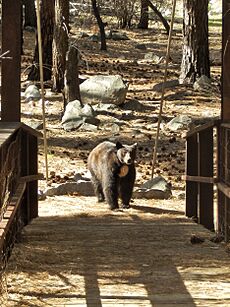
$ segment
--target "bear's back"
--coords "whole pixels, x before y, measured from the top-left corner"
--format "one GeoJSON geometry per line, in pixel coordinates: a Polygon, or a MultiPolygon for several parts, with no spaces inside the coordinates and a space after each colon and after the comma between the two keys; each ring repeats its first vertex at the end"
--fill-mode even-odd
{"type": "Polygon", "coordinates": [[[118,159],[116,153],[116,145],[113,143],[108,141],[104,141],[95,147],[90,153],[88,159],[88,169],[101,177],[101,174],[114,166],[114,164],[118,163],[118,159]]]}

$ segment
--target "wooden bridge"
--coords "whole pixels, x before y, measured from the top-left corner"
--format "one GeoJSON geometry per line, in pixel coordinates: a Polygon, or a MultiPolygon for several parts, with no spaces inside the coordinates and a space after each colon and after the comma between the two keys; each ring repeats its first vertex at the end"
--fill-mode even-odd
{"type": "Polygon", "coordinates": [[[106,208],[104,204],[95,204],[95,197],[72,197],[58,196],[39,203],[39,216],[32,223],[24,228],[20,241],[14,248],[8,266],[6,275],[8,288],[8,306],[101,306],[146,306],[230,306],[230,257],[221,243],[214,243],[210,241],[214,234],[208,230],[184,216],[184,200],[151,201],[135,200],[130,210],[124,211],[112,212],[106,208]],[[206,239],[203,243],[191,244],[191,235],[206,239]]]}

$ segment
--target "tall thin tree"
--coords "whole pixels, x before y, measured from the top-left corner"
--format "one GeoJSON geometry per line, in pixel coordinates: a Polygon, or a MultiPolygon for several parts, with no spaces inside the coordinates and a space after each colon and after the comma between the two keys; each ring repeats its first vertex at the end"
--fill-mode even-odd
{"type": "Polygon", "coordinates": [[[148,29],[149,21],[149,14],[148,9],[149,5],[147,0],[141,0],[141,13],[140,20],[138,26],[138,28],[144,29],[148,29]]]}
{"type": "MultiPolygon", "coordinates": [[[[42,39],[43,59],[43,64],[44,80],[49,80],[51,79],[52,71],[52,47],[53,39],[54,17],[54,0],[42,0],[40,6],[41,4],[41,10],[40,8],[41,16],[42,39]]],[[[40,80],[39,65],[38,42],[36,42],[33,63],[32,67],[28,75],[28,79],[31,80],[40,80]]]]}
{"type": "Polygon", "coordinates": [[[53,90],[57,92],[61,92],[64,87],[64,77],[66,66],[66,53],[68,49],[68,20],[69,0],[55,0],[55,19],[54,28],[53,51],[53,72],[52,76],[53,84],[53,90]]]}
{"type": "Polygon", "coordinates": [[[193,83],[196,79],[202,75],[210,76],[209,46],[208,31],[208,6],[209,0],[184,0],[184,7],[183,30],[183,42],[182,57],[181,70],[179,79],[180,83],[193,83]]]}
{"type": "Polygon", "coordinates": [[[105,25],[101,18],[98,5],[97,0],[91,0],[93,11],[98,24],[99,30],[100,28],[101,44],[101,50],[102,50],[106,51],[107,49],[106,41],[105,30],[105,25]]]}

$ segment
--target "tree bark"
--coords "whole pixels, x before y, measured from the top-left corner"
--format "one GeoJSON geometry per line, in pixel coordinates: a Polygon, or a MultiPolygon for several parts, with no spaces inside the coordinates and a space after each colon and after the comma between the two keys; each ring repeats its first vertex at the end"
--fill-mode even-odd
{"type": "Polygon", "coordinates": [[[65,80],[64,101],[64,108],[65,110],[66,106],[69,102],[78,99],[81,103],[80,90],[79,86],[78,67],[79,54],[76,47],[72,45],[73,46],[70,46],[68,51],[66,55],[66,67],[65,80]]]}
{"type": "Polygon", "coordinates": [[[149,15],[148,8],[149,6],[148,1],[144,0],[141,0],[141,14],[139,24],[138,23],[138,28],[143,29],[148,29],[149,19],[149,15]]]}
{"type": "Polygon", "coordinates": [[[185,0],[184,3],[184,10],[183,33],[183,39],[182,56],[181,71],[180,75],[179,80],[181,84],[186,83],[194,83],[196,79],[203,75],[210,77],[209,47],[208,36],[208,5],[209,1],[207,0],[199,1],[201,0],[185,0]]]}
{"type": "Polygon", "coordinates": [[[170,27],[167,21],[163,16],[159,10],[158,10],[156,6],[154,6],[150,0],[145,0],[150,8],[154,11],[154,12],[159,18],[165,28],[165,29],[167,33],[168,36],[170,28],[170,27]]]}
{"type": "MultiPolygon", "coordinates": [[[[41,3],[41,20],[42,42],[42,47],[43,65],[44,81],[49,80],[51,80],[52,70],[52,47],[53,39],[54,17],[54,0],[43,0],[41,3]]],[[[40,80],[39,63],[38,45],[38,41],[37,39],[36,43],[33,62],[33,65],[28,75],[28,80],[40,80]]]]}
{"type": "Polygon", "coordinates": [[[53,91],[60,92],[64,89],[64,77],[66,66],[66,53],[68,49],[68,28],[67,19],[64,14],[68,11],[69,5],[69,1],[65,0],[55,0],[55,21],[54,28],[53,51],[53,72],[52,76],[53,84],[53,91]]]}
{"type": "Polygon", "coordinates": [[[97,1],[95,0],[91,0],[93,11],[98,24],[100,30],[101,42],[101,50],[102,50],[106,51],[107,49],[106,43],[105,30],[105,25],[102,20],[100,16],[99,9],[97,3],[97,1]]]}
{"type": "Polygon", "coordinates": [[[27,26],[31,27],[36,28],[36,17],[35,4],[34,0],[23,0],[24,8],[25,6],[24,13],[25,11],[24,23],[24,27],[28,27],[27,26]]]}

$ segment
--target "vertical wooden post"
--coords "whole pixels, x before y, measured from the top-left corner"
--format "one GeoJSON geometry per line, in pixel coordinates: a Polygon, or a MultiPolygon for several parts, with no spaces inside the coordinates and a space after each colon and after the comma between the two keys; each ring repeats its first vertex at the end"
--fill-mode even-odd
{"type": "Polygon", "coordinates": [[[1,106],[1,120],[8,122],[13,121],[17,122],[20,121],[20,95],[21,53],[21,1],[9,0],[2,0],[2,53],[3,53],[9,50],[9,54],[6,55],[12,58],[10,59],[2,59],[2,63],[1,106]]]}
{"type": "Polygon", "coordinates": [[[230,54],[230,1],[228,0],[223,0],[223,4],[222,31],[222,109],[221,116],[223,120],[229,120],[230,118],[230,60],[229,62],[230,54]]]}
{"type": "MultiPolygon", "coordinates": [[[[188,137],[187,140],[186,147],[187,145],[186,154],[186,175],[193,176],[197,176],[198,174],[198,151],[197,134],[188,137]]],[[[191,217],[197,217],[198,212],[197,214],[198,201],[197,197],[198,193],[198,182],[188,181],[186,183],[186,213],[185,211],[186,216],[191,217]]]]}
{"type": "MultiPolygon", "coordinates": [[[[199,133],[199,170],[198,172],[199,176],[213,178],[213,129],[212,129],[207,129],[199,133]]],[[[214,215],[213,208],[213,183],[199,183],[199,223],[211,230],[215,229],[214,228],[214,223],[213,219],[214,215]]]]}
{"type": "MultiPolygon", "coordinates": [[[[28,135],[28,175],[32,175],[37,174],[38,170],[38,155],[37,151],[38,145],[37,137],[33,135],[28,135]]],[[[29,210],[29,221],[30,221],[38,216],[38,181],[36,180],[28,183],[28,193],[27,195],[28,199],[27,199],[29,210]]]]}

